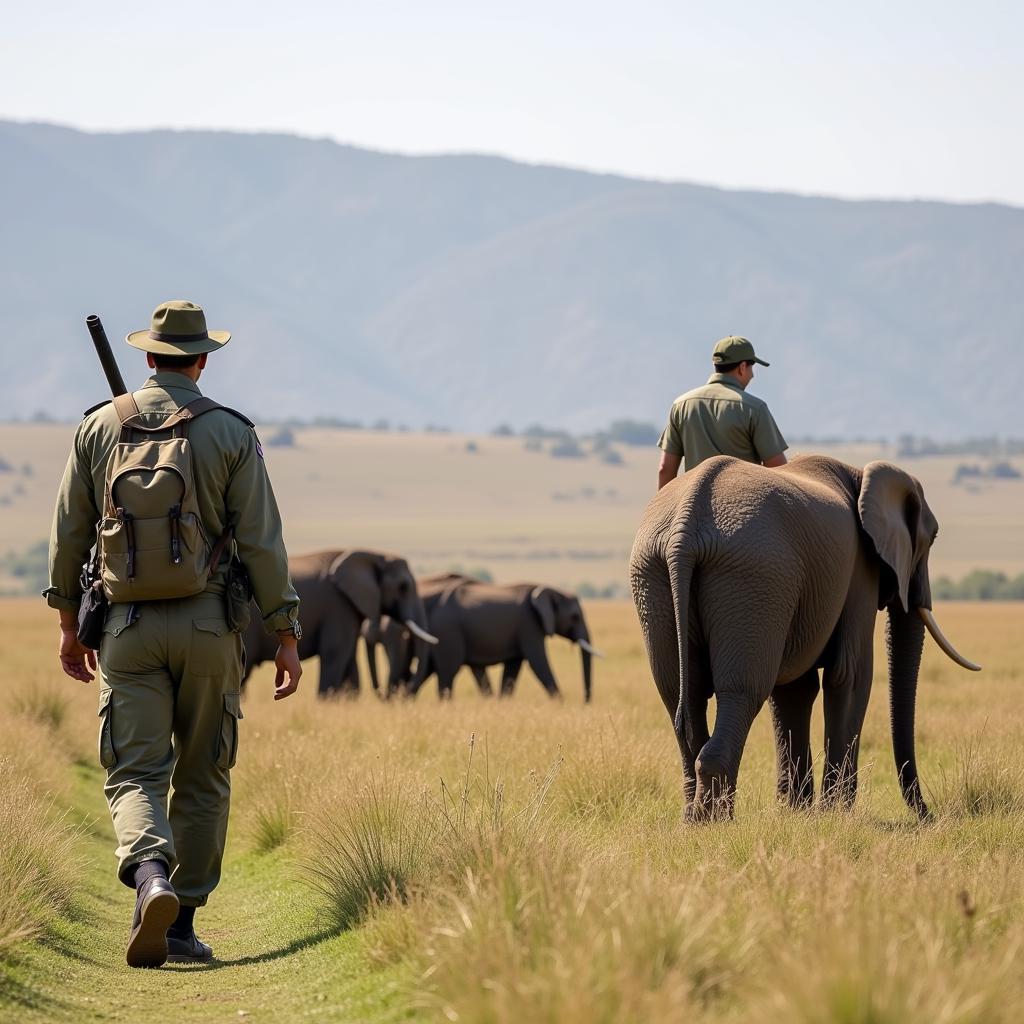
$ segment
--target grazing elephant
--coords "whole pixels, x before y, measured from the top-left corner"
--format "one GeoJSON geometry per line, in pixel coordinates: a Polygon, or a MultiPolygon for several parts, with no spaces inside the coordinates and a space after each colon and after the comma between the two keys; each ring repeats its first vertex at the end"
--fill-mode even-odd
{"type": "MultiPolygon", "coordinates": [[[[347,680],[351,681],[357,641],[364,622],[378,623],[383,614],[403,623],[424,644],[437,642],[426,631],[426,614],[407,561],[397,556],[362,550],[331,550],[295,557],[290,560],[291,576],[300,600],[300,615],[303,631],[298,647],[301,660],[317,655],[321,658],[319,696],[335,695],[344,691],[347,680]]],[[[257,664],[275,657],[276,637],[267,635],[255,617],[243,638],[246,657],[245,678],[257,664]]],[[[371,649],[370,668],[374,689],[379,691],[375,662],[371,649]]]]}
{"type": "MultiPolygon", "coordinates": [[[[378,646],[383,648],[388,662],[388,673],[386,687],[382,694],[386,699],[406,688],[413,677],[417,657],[423,657],[424,644],[400,621],[384,614],[378,622],[365,621],[361,630],[372,675],[376,681],[376,650],[378,646]]],[[[347,673],[347,684],[359,690],[359,674],[354,657],[347,673]]],[[[426,602],[418,580],[417,586],[426,609],[426,602]]],[[[427,618],[430,612],[424,611],[427,618]]]]}
{"type": "MultiPolygon", "coordinates": [[[[376,643],[384,648],[389,665],[388,684],[389,696],[401,690],[409,690],[415,674],[415,662],[417,655],[429,657],[422,644],[417,644],[409,631],[400,623],[385,616],[376,628],[369,623],[364,624],[363,634],[366,641],[369,658],[373,658],[376,643]]],[[[457,573],[446,573],[417,579],[417,587],[426,610],[428,621],[432,609],[436,606],[445,590],[458,583],[476,584],[483,582],[476,578],[457,573]]],[[[470,666],[482,695],[489,696],[494,693],[485,667],[470,666]]],[[[428,678],[432,669],[427,672],[428,678]]]]}
{"type": "Polygon", "coordinates": [[[440,697],[451,697],[454,676],[464,664],[475,671],[500,663],[505,665],[504,678],[513,682],[525,659],[550,696],[559,696],[559,689],[546,655],[545,638],[557,634],[579,645],[581,652],[585,702],[591,699],[591,656],[600,654],[592,647],[582,608],[576,597],[548,587],[525,584],[500,586],[475,582],[453,581],[428,598],[428,626],[439,642],[419,663],[409,690],[415,696],[429,675],[437,672],[440,697]]]}
{"type": "Polygon", "coordinates": [[[967,669],[978,669],[954,652],[932,617],[928,556],[938,528],[918,481],[891,463],[873,462],[861,470],[824,456],[799,456],[785,467],[769,469],[722,456],[711,459],[663,488],[647,506],[630,559],[631,586],[655,683],[673,721],[683,764],[687,817],[731,816],[741,755],[753,718],[767,699],[771,704],[776,734],[779,796],[798,807],[814,801],[809,727],[812,705],[819,688],[818,669],[823,671],[826,761],[822,800],[850,806],[855,798],[858,749],[872,678],[873,636],[877,610],[886,609],[893,751],[903,798],[923,818],[928,812],[920,788],[915,756],[914,725],[917,682],[925,627],[949,656],[967,669]],[[707,701],[714,693],[717,711],[713,734],[707,731],[707,701]]]}

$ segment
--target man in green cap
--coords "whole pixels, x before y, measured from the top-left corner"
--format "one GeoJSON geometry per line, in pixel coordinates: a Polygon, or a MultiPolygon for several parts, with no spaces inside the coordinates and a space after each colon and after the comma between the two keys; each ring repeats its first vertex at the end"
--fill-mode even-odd
{"type": "Polygon", "coordinates": [[[740,336],[729,336],[717,341],[713,351],[712,360],[715,371],[706,384],[682,395],[672,405],[667,424],[658,443],[662,453],[658,475],[659,489],[675,478],[685,457],[685,471],[689,471],[708,458],[725,455],[775,468],[786,464],[785,451],[788,447],[765,402],[745,391],[754,376],[754,364],[770,365],[757,357],[750,341],[740,336]]]}
{"type": "Polygon", "coordinates": [[[95,582],[87,596],[109,600],[99,651],[100,762],[106,770],[105,792],[118,842],[118,878],[137,893],[126,958],[130,966],[155,967],[167,961],[204,962],[213,951],[196,937],[192,919],[219,881],[228,817],[231,769],[237,752],[242,645],[237,618],[247,606],[248,590],[228,609],[225,592],[238,578],[238,559],[245,567],[266,628],[279,636],[275,700],[293,694],[300,679],[298,598],[290,580],[279,512],[251,421],[202,396],[197,384],[209,356],[229,342],[230,333],[207,330],[204,310],[190,302],[174,301],[156,307],[149,329],[129,334],[127,343],[145,352],[153,374],[141,389],[90,410],[78,427],[57,500],[49,549],[50,585],[43,594],[60,615],[60,661],[65,674],[88,683],[97,667],[96,653],[79,640],[77,615],[85,582],[79,575],[95,543],[95,582]]]}

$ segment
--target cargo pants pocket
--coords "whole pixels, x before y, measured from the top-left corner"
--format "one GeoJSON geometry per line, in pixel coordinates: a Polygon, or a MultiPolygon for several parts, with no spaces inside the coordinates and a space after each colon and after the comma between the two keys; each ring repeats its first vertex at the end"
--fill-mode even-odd
{"type": "Polygon", "coordinates": [[[100,692],[100,701],[98,714],[100,718],[100,724],[98,746],[100,763],[103,768],[110,769],[116,765],[117,759],[112,737],[111,715],[112,711],[112,689],[107,689],[100,692]]]}
{"type": "Polygon", "coordinates": [[[224,709],[221,728],[217,761],[217,766],[222,769],[232,769],[235,765],[237,757],[239,729],[238,722],[243,717],[240,705],[240,696],[238,692],[224,694],[224,709]]]}

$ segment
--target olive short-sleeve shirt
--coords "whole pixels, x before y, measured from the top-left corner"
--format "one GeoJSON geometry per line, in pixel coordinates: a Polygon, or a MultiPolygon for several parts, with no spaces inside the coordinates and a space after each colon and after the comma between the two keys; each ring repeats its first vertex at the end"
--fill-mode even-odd
{"type": "Polygon", "coordinates": [[[667,424],[657,445],[665,452],[684,458],[687,472],[709,458],[719,455],[728,455],[752,463],[761,463],[784,452],[788,446],[764,401],[746,392],[732,376],[716,373],[711,376],[706,384],[682,395],[672,405],[667,424]]]}

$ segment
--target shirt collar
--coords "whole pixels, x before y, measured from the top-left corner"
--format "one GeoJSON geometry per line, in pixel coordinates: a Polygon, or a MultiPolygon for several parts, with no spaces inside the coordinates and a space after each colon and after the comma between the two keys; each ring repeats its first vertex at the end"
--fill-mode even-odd
{"type": "Polygon", "coordinates": [[[165,389],[175,389],[189,391],[198,395],[202,394],[197,384],[189,376],[172,371],[163,370],[155,373],[144,383],[143,388],[150,388],[159,387],[165,389]]]}
{"type": "Polygon", "coordinates": [[[735,377],[730,374],[714,373],[708,380],[708,384],[718,383],[734,389],[740,392],[745,391],[745,388],[737,381],[735,377]]]}

